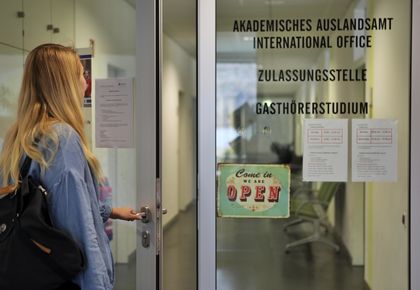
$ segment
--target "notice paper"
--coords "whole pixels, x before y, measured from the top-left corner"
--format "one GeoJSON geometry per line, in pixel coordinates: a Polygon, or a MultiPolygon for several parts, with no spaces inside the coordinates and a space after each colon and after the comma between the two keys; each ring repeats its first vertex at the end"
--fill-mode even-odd
{"type": "Polygon", "coordinates": [[[373,181],[384,181],[393,182],[397,181],[397,121],[391,120],[353,119],[352,122],[352,181],[356,182],[373,181]]]}
{"type": "Polygon", "coordinates": [[[97,79],[95,83],[96,87],[95,112],[95,125],[96,147],[101,148],[126,148],[133,147],[133,106],[132,79],[97,79]]]}
{"type": "Polygon", "coordinates": [[[348,173],[348,119],[305,119],[304,124],[303,139],[304,143],[303,162],[303,181],[347,181],[348,173]]]}

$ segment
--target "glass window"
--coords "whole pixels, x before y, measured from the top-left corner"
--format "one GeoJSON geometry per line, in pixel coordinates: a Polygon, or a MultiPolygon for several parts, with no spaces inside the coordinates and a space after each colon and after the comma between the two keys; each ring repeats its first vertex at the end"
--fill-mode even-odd
{"type": "Polygon", "coordinates": [[[381,290],[408,289],[408,230],[407,226],[408,202],[410,67],[410,29],[411,1],[405,1],[335,0],[319,1],[269,1],[234,0],[230,1],[217,1],[217,95],[216,132],[217,162],[244,165],[282,164],[290,167],[290,218],[217,218],[217,289],[364,289],[381,290]]]}

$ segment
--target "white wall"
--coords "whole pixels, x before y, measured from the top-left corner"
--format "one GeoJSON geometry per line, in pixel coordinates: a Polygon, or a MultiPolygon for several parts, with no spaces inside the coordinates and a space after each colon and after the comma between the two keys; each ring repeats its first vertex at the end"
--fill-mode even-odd
{"type": "MultiPolygon", "coordinates": [[[[179,112],[187,112],[191,109],[179,110],[179,91],[183,92],[184,96],[189,102],[192,105],[195,94],[195,61],[175,42],[164,34],[163,39],[163,87],[162,92],[163,96],[162,113],[162,154],[163,170],[162,175],[163,207],[167,209],[168,213],[164,216],[163,223],[164,226],[176,216],[180,209],[184,209],[194,198],[195,194],[195,173],[192,167],[187,164],[196,163],[190,158],[194,158],[192,151],[187,154],[182,154],[187,160],[180,161],[180,151],[189,148],[179,148],[180,123],[179,112]],[[181,171],[180,168],[180,162],[187,165],[181,171]]],[[[196,142],[191,139],[188,143],[190,146],[196,142]]]]}

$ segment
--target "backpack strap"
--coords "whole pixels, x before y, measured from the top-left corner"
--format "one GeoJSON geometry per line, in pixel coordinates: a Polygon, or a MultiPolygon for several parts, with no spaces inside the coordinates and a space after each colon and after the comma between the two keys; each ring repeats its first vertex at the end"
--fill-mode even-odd
{"type": "Polygon", "coordinates": [[[25,178],[28,174],[31,164],[32,160],[27,154],[26,156],[22,166],[20,170],[20,174],[22,179],[25,178]]]}

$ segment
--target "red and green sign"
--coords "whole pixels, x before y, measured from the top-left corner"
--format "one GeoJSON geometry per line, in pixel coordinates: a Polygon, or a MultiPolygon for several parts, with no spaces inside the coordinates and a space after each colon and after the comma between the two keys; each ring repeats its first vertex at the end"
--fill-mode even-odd
{"type": "Polygon", "coordinates": [[[289,218],[290,167],[283,165],[243,164],[218,164],[218,217],[237,217],[260,218],[289,218]]]}

